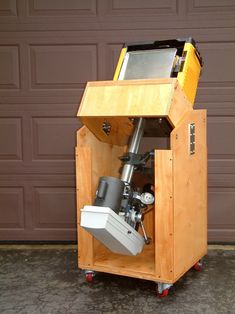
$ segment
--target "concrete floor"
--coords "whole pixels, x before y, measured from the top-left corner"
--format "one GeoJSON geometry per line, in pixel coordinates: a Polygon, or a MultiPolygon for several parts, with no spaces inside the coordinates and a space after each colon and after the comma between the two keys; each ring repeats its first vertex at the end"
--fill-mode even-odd
{"type": "Polygon", "coordinates": [[[158,299],[155,294],[155,283],[148,281],[99,273],[93,283],[87,283],[84,279],[84,273],[77,269],[76,251],[74,247],[41,246],[37,248],[27,246],[22,248],[7,246],[0,246],[0,314],[27,313],[33,314],[40,313],[47,314],[59,313],[63,314],[72,313],[88,313],[95,314],[108,313],[112,314],[121,313],[169,313],[180,314],[235,313],[235,250],[210,249],[208,254],[204,261],[204,268],[203,272],[190,271],[176,283],[165,299],[158,299]]]}

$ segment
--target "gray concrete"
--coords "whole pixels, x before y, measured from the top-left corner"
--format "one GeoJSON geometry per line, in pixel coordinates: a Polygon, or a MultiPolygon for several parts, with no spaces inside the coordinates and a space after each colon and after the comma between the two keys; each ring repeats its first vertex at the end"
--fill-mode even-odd
{"type": "Polygon", "coordinates": [[[172,313],[176,314],[203,313],[235,313],[235,250],[210,250],[204,261],[204,269],[201,273],[191,270],[180,280],[174,286],[166,299],[160,299],[155,296],[155,286],[153,282],[99,273],[93,283],[86,283],[83,272],[77,269],[76,250],[71,248],[67,249],[26,249],[20,250],[9,247],[0,250],[0,314],[27,313],[39,313],[47,314],[52,313],[92,313],[96,314],[105,313],[172,313]]]}

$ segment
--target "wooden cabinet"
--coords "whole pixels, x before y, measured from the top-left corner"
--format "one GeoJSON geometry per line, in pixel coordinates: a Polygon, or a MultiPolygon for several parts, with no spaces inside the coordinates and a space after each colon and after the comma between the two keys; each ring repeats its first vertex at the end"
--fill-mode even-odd
{"type": "Polygon", "coordinates": [[[207,156],[206,133],[206,110],[193,110],[191,103],[187,100],[176,79],[171,78],[160,80],[139,80],[98,82],[88,83],[79,109],[78,116],[85,125],[77,133],[76,162],[78,235],[78,264],[80,268],[116,274],[167,283],[173,283],[178,279],[206,254],[207,250],[207,156]],[[142,253],[136,256],[126,256],[113,253],[105,247],[90,234],[80,227],[80,209],[85,205],[92,205],[100,176],[111,176],[120,177],[119,170],[121,163],[118,157],[125,152],[128,139],[132,131],[131,119],[137,117],[167,119],[172,129],[169,135],[170,141],[170,147],[166,150],[154,150],[154,175],[155,203],[145,216],[144,220],[147,232],[152,238],[150,245],[146,245],[142,253]],[[101,126],[105,120],[111,124],[111,130],[108,135],[104,133],[101,126]]]}

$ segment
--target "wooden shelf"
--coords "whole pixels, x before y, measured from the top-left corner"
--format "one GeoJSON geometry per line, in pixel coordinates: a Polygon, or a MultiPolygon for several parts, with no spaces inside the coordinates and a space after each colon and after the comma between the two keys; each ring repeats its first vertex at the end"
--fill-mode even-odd
{"type": "Polygon", "coordinates": [[[107,272],[113,273],[121,275],[148,279],[147,277],[152,280],[155,276],[155,249],[154,244],[150,244],[145,247],[142,253],[136,256],[129,256],[112,253],[111,251],[104,249],[99,248],[96,253],[94,259],[94,269],[99,270],[103,268],[107,272]]]}

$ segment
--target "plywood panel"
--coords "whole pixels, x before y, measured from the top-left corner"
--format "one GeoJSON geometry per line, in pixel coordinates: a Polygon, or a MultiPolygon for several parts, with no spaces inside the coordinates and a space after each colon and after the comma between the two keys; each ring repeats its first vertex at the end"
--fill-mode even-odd
{"type": "Polygon", "coordinates": [[[117,145],[122,146],[127,145],[129,138],[133,131],[133,124],[128,117],[106,117],[98,118],[94,117],[90,118],[85,117],[81,117],[80,120],[99,140],[105,143],[117,145]],[[103,131],[103,125],[104,123],[110,126],[110,131],[107,135],[107,133],[103,131]]]}
{"type": "Polygon", "coordinates": [[[93,269],[100,271],[131,277],[141,278],[149,280],[154,280],[155,278],[154,248],[152,243],[149,245],[144,247],[144,249],[141,254],[139,254],[136,256],[128,256],[117,254],[112,253],[111,251],[100,248],[97,252],[96,258],[94,264],[93,269]]]}
{"type": "Polygon", "coordinates": [[[159,80],[142,80],[120,81],[88,82],[80,107],[78,114],[79,117],[94,117],[125,116],[129,117],[140,116],[166,116],[170,107],[173,95],[174,88],[176,83],[175,79],[163,79],[159,80]]]}
{"type": "Polygon", "coordinates": [[[192,104],[186,98],[176,79],[158,79],[154,80],[140,80],[118,81],[109,81],[88,83],[78,112],[78,116],[81,120],[97,138],[103,142],[118,145],[127,145],[128,139],[132,132],[133,126],[128,118],[141,116],[146,117],[159,117],[166,116],[172,126],[176,125],[186,112],[192,109],[192,104]],[[108,124],[110,127],[110,133],[103,132],[103,124],[108,124]]]}
{"type": "MultiPolygon", "coordinates": [[[[125,148],[111,145],[100,142],[86,127],[82,127],[77,133],[76,167],[77,179],[77,211],[78,223],[80,223],[80,209],[84,207],[84,205],[92,205],[100,176],[111,176],[120,177],[119,170],[121,163],[118,157],[124,154],[125,148]]],[[[102,248],[106,249],[88,233],[82,228],[78,226],[78,236],[79,242],[78,246],[79,252],[79,264],[81,268],[86,268],[94,263],[94,254],[102,248]]]]}
{"type": "MultiPolygon", "coordinates": [[[[141,116],[146,117],[163,116],[167,116],[172,125],[177,125],[178,122],[187,111],[192,109],[192,105],[186,98],[176,79],[157,79],[153,80],[137,80],[117,81],[89,82],[84,93],[78,114],[78,117],[87,125],[91,117],[93,120],[90,124],[96,124],[100,122],[101,127],[103,120],[98,120],[98,117],[103,117],[108,118],[113,117],[113,121],[120,125],[123,130],[126,130],[127,126],[121,124],[126,122],[121,122],[119,117],[136,117],[141,116]]],[[[114,133],[119,133],[116,129],[114,133]]]]}
{"type": "Polygon", "coordinates": [[[175,128],[171,134],[171,147],[173,151],[173,179],[174,201],[174,277],[176,280],[204,255],[206,254],[207,248],[207,158],[206,135],[206,110],[190,111],[181,121],[178,127],[175,128]],[[189,123],[195,123],[195,154],[189,154],[189,123]]]}
{"type": "Polygon", "coordinates": [[[182,90],[178,82],[178,80],[176,83],[172,101],[170,108],[169,107],[168,118],[169,122],[174,126],[177,126],[179,122],[188,111],[192,110],[193,106],[193,104],[189,102],[184,92],[182,92],[182,90]]]}
{"type": "Polygon", "coordinates": [[[173,281],[174,276],[173,261],[174,231],[173,198],[173,185],[172,150],[155,150],[155,229],[155,266],[156,276],[159,280],[168,281],[173,281]]]}
{"type": "MultiPolygon", "coordinates": [[[[77,229],[79,242],[78,247],[78,259],[79,267],[82,267],[82,265],[91,266],[93,265],[93,254],[94,250],[93,243],[93,239],[92,235],[80,227],[80,209],[84,207],[84,205],[92,205],[92,167],[92,152],[90,147],[84,147],[80,146],[76,148],[76,184],[77,194],[76,192],[77,198],[77,229]]],[[[82,132],[78,132],[79,134],[82,132]]]]}
{"type": "Polygon", "coordinates": [[[80,147],[90,147],[92,150],[92,181],[93,179],[92,188],[93,195],[94,197],[99,177],[102,176],[109,176],[107,175],[118,177],[120,176],[119,169],[121,166],[121,162],[118,157],[123,155],[123,154],[127,147],[121,147],[100,142],[86,127],[82,127],[77,133],[77,145],[80,147]]]}

